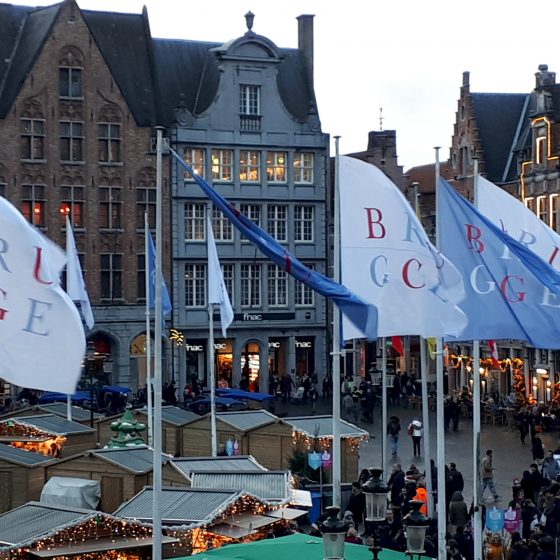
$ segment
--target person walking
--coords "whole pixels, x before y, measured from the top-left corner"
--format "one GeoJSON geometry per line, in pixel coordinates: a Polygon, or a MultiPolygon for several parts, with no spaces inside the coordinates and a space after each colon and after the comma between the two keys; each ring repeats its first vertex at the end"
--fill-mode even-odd
{"type": "Polygon", "coordinates": [[[423,434],[423,428],[422,423],[419,419],[415,419],[408,425],[408,434],[411,436],[413,445],[413,452],[414,456],[421,456],[420,446],[420,442],[423,434]]]}
{"type": "Polygon", "coordinates": [[[452,494],[457,491],[462,492],[464,489],[464,479],[462,473],[459,471],[457,469],[456,463],[450,461],[449,466],[449,474],[451,478],[452,483],[451,484],[452,494]]]}
{"type": "Polygon", "coordinates": [[[396,457],[398,453],[398,445],[399,435],[401,430],[400,421],[398,417],[394,415],[390,417],[387,427],[387,434],[390,440],[392,457],[396,457]]]}
{"type": "Polygon", "coordinates": [[[500,497],[497,493],[494,483],[493,477],[493,473],[494,469],[492,465],[493,463],[493,454],[492,450],[487,450],[485,455],[481,463],[480,472],[480,476],[482,483],[480,493],[480,499],[482,500],[484,496],[484,493],[487,487],[489,488],[492,494],[495,501],[497,501],[500,497]]]}
{"type": "Polygon", "coordinates": [[[542,473],[543,477],[549,481],[555,481],[560,474],[560,466],[557,460],[555,459],[551,450],[548,450],[542,466],[542,473]]]}
{"type": "Polygon", "coordinates": [[[401,495],[402,489],[405,488],[405,474],[402,468],[401,464],[397,463],[393,465],[393,469],[388,481],[387,485],[390,489],[390,500],[392,505],[399,506],[399,499],[401,495]]]}

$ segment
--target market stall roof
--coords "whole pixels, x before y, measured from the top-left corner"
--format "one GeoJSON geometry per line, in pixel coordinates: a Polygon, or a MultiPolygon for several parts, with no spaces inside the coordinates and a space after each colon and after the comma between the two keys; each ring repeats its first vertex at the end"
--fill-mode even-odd
{"type": "MultiPolygon", "coordinates": [[[[85,456],[94,456],[123,468],[135,474],[145,474],[153,470],[153,449],[145,445],[139,445],[123,448],[108,448],[91,450],[84,453],[85,456]]],[[[162,465],[170,461],[170,456],[162,453],[162,465]]]]}
{"type": "MultiPolygon", "coordinates": [[[[193,556],[176,558],[176,560],[232,560],[261,560],[265,558],[269,560],[299,560],[303,558],[307,560],[323,560],[324,555],[322,539],[304,534],[297,533],[289,536],[272,539],[267,539],[240,544],[234,544],[206,551],[193,556]]],[[[345,560],[371,560],[372,554],[368,546],[346,543],[345,548],[345,560]]],[[[407,560],[410,558],[405,554],[387,549],[383,549],[379,554],[379,560],[407,560]]],[[[418,560],[427,558],[422,555],[418,560]]]]}
{"type": "Polygon", "coordinates": [[[219,489],[229,489],[247,492],[260,499],[265,500],[279,501],[282,502],[288,500],[291,496],[290,473],[287,471],[275,471],[241,472],[233,470],[220,472],[210,471],[202,471],[194,470],[191,474],[191,487],[196,488],[219,489]]]}
{"type": "MultiPolygon", "coordinates": [[[[168,525],[180,525],[193,524],[202,522],[211,523],[226,507],[240,499],[243,493],[232,490],[217,490],[167,487],[162,490],[160,503],[161,507],[162,522],[168,525]]],[[[152,487],[146,487],[138,494],[120,506],[114,514],[121,517],[151,522],[153,515],[153,491],[152,487]]]]}
{"type": "Polygon", "coordinates": [[[247,410],[249,411],[225,412],[216,414],[217,418],[241,431],[248,431],[265,425],[274,423],[279,421],[279,418],[266,410],[247,410]]]}
{"type": "MultiPolygon", "coordinates": [[[[162,422],[168,423],[175,426],[180,427],[196,420],[200,419],[200,416],[190,411],[174,406],[162,406],[161,410],[162,422]]],[[[146,408],[142,408],[139,412],[146,414],[148,412],[146,408]]]]}
{"type": "Polygon", "coordinates": [[[218,457],[184,457],[171,459],[172,464],[183,473],[189,479],[192,471],[220,472],[225,471],[251,472],[260,471],[267,471],[266,467],[257,462],[252,456],[223,456],[218,457]]]}
{"type": "MultiPolygon", "coordinates": [[[[0,415],[0,421],[10,418],[17,419],[20,414],[23,418],[27,414],[31,414],[35,412],[53,414],[66,418],[67,416],[67,407],[66,402],[53,402],[49,403],[43,403],[26,407],[6,414],[0,415]]],[[[72,415],[72,419],[80,422],[83,421],[89,421],[91,417],[90,410],[77,406],[71,406],[72,415]]],[[[102,419],[104,416],[94,411],[94,420],[102,419]]]]}
{"type": "MultiPolygon", "coordinates": [[[[280,421],[289,425],[295,430],[302,433],[311,438],[332,437],[333,427],[333,420],[332,416],[326,416],[294,417],[282,418],[280,421]]],[[[359,437],[370,437],[368,432],[344,420],[340,420],[340,434],[341,438],[359,437]]]]}
{"type": "Polygon", "coordinates": [[[10,445],[0,445],[0,460],[20,465],[32,467],[34,466],[41,465],[54,459],[52,457],[48,457],[42,454],[14,447],[10,445]]]}
{"type": "Polygon", "coordinates": [[[57,435],[68,435],[92,433],[96,430],[95,429],[76,422],[70,421],[55,414],[46,414],[42,415],[25,417],[18,417],[13,419],[14,422],[26,424],[57,435]]]}
{"type": "Polygon", "coordinates": [[[232,398],[234,399],[253,400],[259,402],[261,402],[274,399],[274,395],[271,395],[267,393],[263,393],[246,391],[238,389],[226,389],[216,388],[216,394],[222,397],[232,398]]]}

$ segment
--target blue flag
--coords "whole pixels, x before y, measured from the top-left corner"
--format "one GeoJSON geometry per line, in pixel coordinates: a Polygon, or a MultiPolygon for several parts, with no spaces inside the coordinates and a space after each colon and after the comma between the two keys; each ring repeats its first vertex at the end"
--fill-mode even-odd
{"type": "Polygon", "coordinates": [[[370,339],[377,338],[377,308],[373,305],[366,302],[342,285],[316,271],[312,270],[304,265],[281,245],[271,236],[238,210],[191,169],[175,151],[169,150],[182,167],[187,170],[206,195],[242,234],[254,244],[272,261],[296,279],[322,295],[331,299],[350,320],[370,339]]]}
{"type": "MultiPolygon", "coordinates": [[[[149,248],[148,263],[149,285],[149,305],[150,309],[155,309],[156,268],[156,253],[154,243],[151,234],[148,233],[149,248]]],[[[164,318],[172,312],[172,305],[167,287],[163,278],[162,279],[162,312],[164,318]]]]}
{"type": "Polygon", "coordinates": [[[460,306],[469,318],[468,326],[456,337],[449,340],[473,340],[506,339],[526,340],[536,347],[545,348],[560,348],[560,274],[528,248],[498,228],[447,182],[441,179],[438,185],[438,199],[439,225],[441,229],[441,251],[456,267],[464,278],[466,296],[460,306]]]}

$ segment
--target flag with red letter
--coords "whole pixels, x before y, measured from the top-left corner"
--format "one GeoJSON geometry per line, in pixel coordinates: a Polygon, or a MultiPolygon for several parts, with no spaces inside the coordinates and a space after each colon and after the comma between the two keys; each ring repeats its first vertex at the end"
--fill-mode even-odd
{"type": "Polygon", "coordinates": [[[400,356],[404,356],[404,347],[402,337],[398,336],[395,336],[391,337],[391,345],[400,356]]]}
{"type": "MultiPolygon", "coordinates": [[[[400,191],[382,171],[372,165],[356,159],[342,156],[339,164],[341,245],[341,281],[352,291],[378,308],[378,336],[419,335],[426,337],[437,337],[460,332],[466,323],[466,318],[457,305],[463,297],[463,282],[455,267],[436,250],[429,240],[413,209],[400,191]]],[[[363,338],[365,334],[343,318],[343,339],[363,338]]]]}
{"type": "Polygon", "coordinates": [[[495,340],[489,340],[488,343],[490,348],[492,361],[492,364],[495,369],[499,369],[500,365],[499,360],[499,356],[497,346],[495,340]]]}
{"type": "Polygon", "coordinates": [[[5,199],[0,198],[0,377],[17,386],[73,394],[81,372],[81,366],[85,351],[85,337],[81,319],[73,302],[60,286],[59,275],[66,263],[65,253],[25,220],[21,213],[5,199]]]}

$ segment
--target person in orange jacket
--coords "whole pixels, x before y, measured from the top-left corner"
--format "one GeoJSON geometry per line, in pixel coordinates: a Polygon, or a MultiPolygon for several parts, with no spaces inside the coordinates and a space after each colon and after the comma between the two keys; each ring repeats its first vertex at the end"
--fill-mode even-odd
{"type": "Polygon", "coordinates": [[[424,482],[418,481],[416,489],[416,493],[412,500],[418,500],[424,502],[420,510],[424,515],[428,515],[427,501],[428,503],[428,493],[426,488],[424,482]]]}

